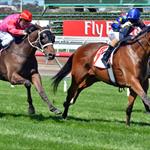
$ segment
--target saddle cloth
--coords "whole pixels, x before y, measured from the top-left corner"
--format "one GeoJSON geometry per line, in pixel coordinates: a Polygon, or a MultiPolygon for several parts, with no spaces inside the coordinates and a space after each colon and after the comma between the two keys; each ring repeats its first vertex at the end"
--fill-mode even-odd
{"type": "MultiPolygon", "coordinates": [[[[104,45],[106,46],[103,46],[98,49],[96,54],[94,58],[94,63],[93,61],[94,66],[100,68],[104,68],[105,69],[106,68],[101,59],[102,59],[102,58],[104,54],[108,48],[108,45],[104,45]]],[[[111,65],[113,63],[113,59],[112,59],[114,51],[113,51],[108,61],[111,65]]]]}

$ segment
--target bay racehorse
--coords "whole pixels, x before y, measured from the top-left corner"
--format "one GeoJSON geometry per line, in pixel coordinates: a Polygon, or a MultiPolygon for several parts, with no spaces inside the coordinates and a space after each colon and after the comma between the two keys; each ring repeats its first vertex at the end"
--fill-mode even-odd
{"type": "Polygon", "coordinates": [[[126,124],[130,126],[130,121],[133,105],[135,100],[138,94],[140,96],[144,104],[147,111],[150,111],[150,100],[147,95],[148,84],[147,69],[148,59],[150,55],[150,27],[148,27],[134,38],[134,39],[120,45],[120,46],[115,53],[113,57],[113,62],[112,66],[114,74],[116,81],[116,85],[110,80],[107,69],[102,69],[94,66],[93,64],[94,58],[98,50],[102,47],[108,45],[105,43],[90,43],[83,45],[76,50],[68,60],[61,70],[51,79],[53,80],[52,85],[55,93],[60,82],[65,76],[71,72],[71,84],[67,92],[66,100],[64,103],[64,111],[62,115],[64,119],[67,117],[68,111],[70,104],[74,104],[81,91],[86,88],[90,86],[94,83],[100,81],[116,86],[120,88],[129,87],[130,93],[128,100],[128,105],[126,111],[126,124]]]}
{"type": "Polygon", "coordinates": [[[38,66],[37,61],[35,55],[35,53],[37,49],[42,51],[46,55],[47,59],[54,59],[55,55],[55,51],[53,47],[53,44],[55,40],[55,36],[54,35],[50,30],[51,29],[47,28],[41,27],[37,25],[33,25],[26,30],[29,34],[25,37],[24,37],[22,41],[18,40],[12,42],[9,47],[4,50],[1,51],[0,56],[0,79],[6,81],[10,82],[12,85],[16,85],[21,84],[25,86],[27,90],[27,101],[29,105],[28,110],[29,114],[33,114],[35,113],[35,109],[32,103],[31,88],[31,82],[35,87],[40,96],[48,106],[49,110],[55,113],[56,114],[60,114],[61,112],[55,107],[53,105],[50,101],[46,94],[42,85],[41,77],[38,71],[38,66]]]}

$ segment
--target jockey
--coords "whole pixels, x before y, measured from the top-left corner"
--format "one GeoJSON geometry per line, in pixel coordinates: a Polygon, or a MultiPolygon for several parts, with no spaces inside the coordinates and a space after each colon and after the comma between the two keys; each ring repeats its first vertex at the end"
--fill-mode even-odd
{"type": "Polygon", "coordinates": [[[29,27],[31,24],[32,18],[32,14],[31,12],[27,10],[23,10],[20,14],[12,14],[3,19],[1,23],[0,24],[0,49],[3,48],[7,47],[12,42],[14,38],[19,37],[17,38],[24,36],[22,35],[26,35],[25,29],[29,27]]]}
{"type": "Polygon", "coordinates": [[[117,18],[111,25],[112,30],[110,32],[108,35],[110,42],[109,48],[107,50],[103,56],[102,61],[106,67],[109,67],[108,62],[108,60],[110,56],[113,51],[114,47],[116,46],[119,41],[126,37],[133,31],[135,27],[140,27],[140,29],[142,29],[146,26],[142,21],[140,18],[141,14],[141,9],[135,8],[131,8],[133,9],[130,9],[126,15],[122,15],[117,18]]]}

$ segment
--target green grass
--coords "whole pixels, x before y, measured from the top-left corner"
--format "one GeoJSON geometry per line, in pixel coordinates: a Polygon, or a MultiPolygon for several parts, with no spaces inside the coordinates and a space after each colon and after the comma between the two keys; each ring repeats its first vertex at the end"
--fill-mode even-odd
{"type": "MultiPolygon", "coordinates": [[[[133,108],[131,127],[127,127],[125,124],[125,111],[127,104],[127,100],[126,91],[119,93],[117,88],[102,83],[98,83],[83,91],[78,98],[76,104],[70,107],[67,121],[63,120],[59,117],[54,116],[48,109],[33,87],[32,90],[33,101],[36,111],[36,115],[30,117],[27,112],[26,91],[23,86],[17,86],[14,88],[10,87],[9,83],[0,81],[0,86],[0,150],[32,150],[36,149],[43,150],[149,150],[150,142],[150,116],[144,113],[144,108],[141,101],[138,97],[133,108]]],[[[66,95],[63,91],[63,84],[62,82],[55,96],[53,93],[50,84],[50,79],[47,77],[43,77],[43,84],[48,95],[51,100],[54,101],[55,106],[63,110],[63,103],[66,95]]]]}

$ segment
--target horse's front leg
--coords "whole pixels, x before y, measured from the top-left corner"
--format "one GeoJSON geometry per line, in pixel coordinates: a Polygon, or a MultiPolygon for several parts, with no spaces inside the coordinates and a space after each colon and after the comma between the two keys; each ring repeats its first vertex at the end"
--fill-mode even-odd
{"type": "Polygon", "coordinates": [[[147,105],[148,109],[150,109],[150,100],[146,93],[145,92],[139,81],[140,80],[135,79],[137,78],[132,78],[131,84],[132,82],[131,87],[131,89],[138,95],[140,96],[144,104],[147,105]]]}
{"type": "Polygon", "coordinates": [[[129,89],[130,91],[130,93],[128,97],[128,106],[126,110],[126,123],[129,127],[130,124],[130,121],[132,110],[134,104],[135,98],[136,100],[137,95],[133,90],[129,89]]]}
{"type": "Polygon", "coordinates": [[[40,96],[44,101],[45,103],[46,101],[46,105],[47,104],[50,111],[55,113],[56,114],[61,114],[61,111],[55,107],[53,105],[48,98],[46,94],[42,85],[41,77],[40,74],[36,73],[32,75],[32,82],[38,92],[40,96]]]}
{"type": "Polygon", "coordinates": [[[32,103],[31,90],[31,85],[27,86],[25,84],[25,86],[27,90],[27,101],[29,105],[28,109],[28,113],[31,114],[35,114],[35,109],[32,103]]]}

